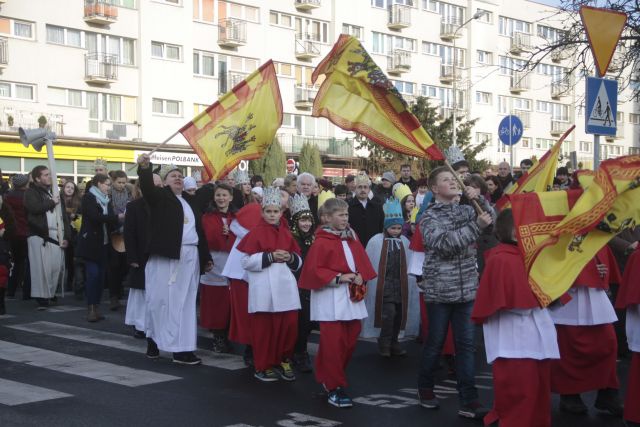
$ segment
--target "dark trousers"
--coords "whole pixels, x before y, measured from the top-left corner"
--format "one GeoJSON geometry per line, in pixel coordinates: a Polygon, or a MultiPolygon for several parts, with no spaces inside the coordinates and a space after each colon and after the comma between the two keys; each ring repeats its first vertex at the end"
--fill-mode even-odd
{"type": "Polygon", "coordinates": [[[23,299],[27,299],[30,298],[30,276],[28,266],[28,248],[26,238],[15,238],[11,240],[11,249],[13,261],[13,267],[10,276],[8,285],[7,294],[11,296],[15,295],[17,288],[21,286],[22,290],[23,299]]]}
{"type": "Polygon", "coordinates": [[[307,352],[307,348],[308,338],[313,328],[314,322],[310,321],[310,290],[299,289],[301,308],[298,312],[298,332],[295,347],[295,354],[301,354],[307,352]]]}
{"type": "Polygon", "coordinates": [[[64,291],[73,291],[74,287],[74,275],[75,271],[74,266],[74,249],[73,245],[69,244],[69,246],[64,250],[65,260],[66,281],[64,284],[64,291]]]}
{"type": "Polygon", "coordinates": [[[85,260],[82,258],[74,257],[74,266],[73,264],[74,271],[73,278],[74,276],[73,289],[76,296],[82,296],[85,290],[85,260]]]}
{"type": "Polygon", "coordinates": [[[106,244],[102,249],[102,253],[99,254],[98,261],[89,260],[85,260],[85,291],[88,305],[99,305],[104,285],[108,253],[106,244]]]}
{"type": "Polygon", "coordinates": [[[382,322],[379,339],[379,344],[388,346],[393,342],[397,342],[402,320],[402,304],[393,302],[385,302],[383,298],[381,317],[382,322]]]}
{"type": "Polygon", "coordinates": [[[123,283],[128,271],[128,268],[126,258],[126,253],[120,253],[113,249],[111,245],[108,245],[108,257],[109,261],[108,262],[109,270],[107,276],[110,297],[120,299],[123,295],[123,283]]]}
{"type": "Polygon", "coordinates": [[[473,301],[465,303],[426,303],[429,323],[428,336],[423,349],[422,360],[418,380],[418,387],[422,389],[432,389],[434,385],[434,374],[439,365],[439,361],[448,330],[449,323],[451,321],[454,339],[456,358],[455,358],[457,382],[460,403],[465,405],[477,400],[478,394],[475,384],[475,328],[471,320],[471,314],[473,306],[473,301]]]}

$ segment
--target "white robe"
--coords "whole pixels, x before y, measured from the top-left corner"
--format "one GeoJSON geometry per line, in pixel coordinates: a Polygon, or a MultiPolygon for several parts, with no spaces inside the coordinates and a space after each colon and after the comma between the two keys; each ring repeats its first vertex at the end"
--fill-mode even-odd
{"type": "Polygon", "coordinates": [[[242,267],[247,270],[249,287],[248,298],[248,313],[267,312],[282,312],[295,310],[299,310],[301,307],[296,278],[285,263],[273,263],[265,269],[262,268],[263,252],[252,254],[253,255],[243,254],[241,261],[242,267]]]}
{"type": "Polygon", "coordinates": [[[209,271],[200,276],[200,283],[204,285],[213,286],[221,286],[225,287],[229,285],[229,279],[222,274],[230,253],[226,252],[218,251],[210,251],[213,263],[213,268],[209,271]]]}
{"type": "MultiPolygon", "coordinates": [[[[417,336],[419,332],[420,316],[419,295],[415,276],[408,274],[408,295],[407,320],[405,329],[400,332],[400,337],[407,336],[417,336]]],[[[368,312],[373,314],[363,321],[361,336],[365,338],[377,338],[380,334],[380,328],[374,328],[375,319],[376,297],[378,280],[377,277],[367,283],[367,292],[365,298],[365,302],[368,312]]],[[[381,233],[372,237],[367,244],[366,251],[369,258],[374,269],[377,270],[379,266],[384,235],[381,233]]],[[[409,240],[405,237],[401,235],[401,239],[404,249],[408,268],[411,256],[409,248],[409,240]]]]}
{"type": "Polygon", "coordinates": [[[149,259],[145,268],[145,279],[147,315],[145,321],[146,335],[154,340],[160,350],[171,352],[195,351],[197,338],[196,297],[200,273],[199,258],[197,245],[198,241],[195,225],[195,216],[189,205],[182,197],[178,197],[183,209],[184,217],[187,221],[183,226],[182,244],[179,259],[174,259],[153,255],[149,259]]]}
{"type": "Polygon", "coordinates": [[[631,305],[627,307],[626,316],[626,332],[629,349],[634,352],[640,352],[640,303],[635,305],[631,305]]]}
{"type": "Polygon", "coordinates": [[[230,229],[236,237],[234,244],[228,256],[223,269],[221,275],[231,279],[234,279],[248,281],[248,276],[241,264],[243,253],[238,250],[237,247],[241,240],[248,234],[249,230],[241,226],[239,222],[235,219],[231,222],[230,229]]]}
{"type": "MultiPolygon", "coordinates": [[[[54,243],[46,242],[40,236],[29,236],[27,240],[28,246],[28,257],[30,266],[31,282],[31,296],[34,298],[43,298],[50,299],[54,297],[59,284],[63,283],[65,269],[64,250],[54,243]]],[[[57,226],[57,220],[54,212],[48,211],[46,213],[48,226],[49,238],[58,241],[57,226]]]]}
{"type": "Polygon", "coordinates": [[[138,289],[130,288],[126,309],[125,320],[126,325],[134,326],[137,331],[146,331],[146,298],[144,289],[138,289]]]}
{"type": "MultiPolygon", "coordinates": [[[[359,319],[363,319],[367,317],[367,310],[364,300],[357,302],[351,301],[348,287],[345,283],[335,286],[332,284],[324,287],[318,290],[312,290],[310,300],[310,320],[315,321],[347,321],[359,319]]],[[[352,272],[356,271],[355,262],[351,251],[346,241],[342,241],[343,250],[347,264],[352,272]]]]}
{"type": "Polygon", "coordinates": [[[555,305],[549,308],[550,312],[555,324],[578,326],[585,326],[605,324],[617,321],[617,317],[614,309],[606,293],[603,289],[598,289],[579,286],[573,286],[568,292],[572,299],[566,305],[555,305]]]}

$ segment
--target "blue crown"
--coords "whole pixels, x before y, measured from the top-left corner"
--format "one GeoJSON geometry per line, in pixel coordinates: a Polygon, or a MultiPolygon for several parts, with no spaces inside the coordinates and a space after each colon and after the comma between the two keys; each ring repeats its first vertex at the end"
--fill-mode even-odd
{"type": "Polygon", "coordinates": [[[399,200],[395,198],[390,198],[384,203],[383,208],[385,216],[384,223],[384,229],[385,229],[393,225],[403,225],[404,221],[402,209],[401,205],[399,200]]]}

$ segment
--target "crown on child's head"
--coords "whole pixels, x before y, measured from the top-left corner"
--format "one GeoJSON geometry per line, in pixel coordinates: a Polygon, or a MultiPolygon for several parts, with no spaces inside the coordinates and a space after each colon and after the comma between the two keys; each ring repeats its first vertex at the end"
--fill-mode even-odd
{"type": "Polygon", "coordinates": [[[250,180],[248,172],[245,170],[236,169],[234,176],[234,179],[236,184],[249,184],[250,180]]]}
{"type": "Polygon", "coordinates": [[[102,167],[107,168],[108,164],[107,165],[107,160],[103,158],[97,158],[94,163],[94,167],[102,167]]]}
{"type": "Polygon", "coordinates": [[[322,190],[318,195],[318,207],[321,207],[327,200],[331,199],[336,198],[335,193],[329,190],[322,190]]]}
{"type": "Polygon", "coordinates": [[[395,198],[390,198],[384,203],[383,208],[385,217],[384,222],[384,227],[385,229],[393,225],[402,225],[404,221],[403,216],[402,208],[399,200],[395,198]]]}
{"type": "Polygon", "coordinates": [[[289,209],[293,218],[297,214],[307,212],[311,213],[308,201],[306,196],[299,194],[295,194],[290,200],[290,205],[289,209]]]}
{"type": "Polygon", "coordinates": [[[175,165],[171,164],[164,164],[162,165],[161,165],[157,173],[159,174],[163,181],[167,176],[170,172],[177,170],[181,170],[175,165]]]}
{"type": "Polygon", "coordinates": [[[400,201],[401,201],[407,196],[412,194],[412,192],[409,186],[405,184],[399,183],[395,183],[397,184],[394,184],[392,192],[394,197],[400,201]]]}
{"type": "Polygon", "coordinates": [[[276,206],[281,207],[281,192],[280,188],[268,187],[263,189],[263,194],[262,207],[271,206],[276,206]]]}
{"type": "Polygon", "coordinates": [[[356,186],[361,185],[365,185],[369,186],[371,185],[371,181],[369,177],[366,174],[362,173],[363,174],[358,174],[355,178],[355,182],[356,186]]]}

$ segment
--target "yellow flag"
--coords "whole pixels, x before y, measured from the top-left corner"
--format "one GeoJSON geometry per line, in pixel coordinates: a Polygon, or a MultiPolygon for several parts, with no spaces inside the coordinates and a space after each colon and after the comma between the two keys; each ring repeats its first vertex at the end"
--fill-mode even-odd
{"type": "Polygon", "coordinates": [[[315,99],[312,115],[325,117],[342,129],[355,131],[387,148],[407,155],[438,160],[445,160],[443,155],[414,115],[409,111],[408,106],[399,93],[356,38],[342,34],[330,52],[314,71],[312,79],[315,83],[320,74],[326,76],[315,99]]]}
{"type": "Polygon", "coordinates": [[[180,131],[200,158],[205,168],[209,180],[219,179],[236,167],[241,160],[251,160],[261,157],[273,141],[276,132],[282,123],[282,102],[273,62],[270,60],[232,89],[181,129],[180,131]]]}

